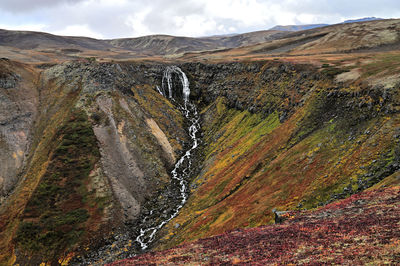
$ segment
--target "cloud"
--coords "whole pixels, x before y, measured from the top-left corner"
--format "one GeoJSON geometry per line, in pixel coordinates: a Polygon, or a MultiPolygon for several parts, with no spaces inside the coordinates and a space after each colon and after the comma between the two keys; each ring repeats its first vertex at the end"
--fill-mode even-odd
{"type": "Polygon", "coordinates": [[[85,1],[86,0],[2,0],[1,5],[1,9],[4,10],[13,12],[18,13],[28,12],[36,9],[45,8],[56,6],[63,4],[77,4],[77,3],[85,1]]]}
{"type": "Polygon", "coordinates": [[[91,28],[87,25],[70,25],[65,28],[61,30],[56,31],[52,32],[57,35],[66,36],[83,36],[81,37],[89,36],[94,38],[101,39],[105,37],[99,33],[97,33],[90,29],[91,28]]]}
{"type": "Polygon", "coordinates": [[[400,7],[397,0],[305,0],[299,1],[291,0],[151,0],[23,0],[1,0],[0,9],[0,24],[7,28],[20,28],[26,25],[40,26],[39,29],[53,33],[61,33],[71,35],[87,35],[91,37],[110,38],[142,36],[152,34],[163,34],[191,36],[200,36],[259,30],[267,29],[275,25],[325,23],[336,23],[348,19],[370,16],[385,17],[400,17],[400,7]]]}
{"type": "Polygon", "coordinates": [[[45,31],[46,27],[46,25],[42,24],[28,24],[12,25],[0,24],[0,28],[3,29],[13,30],[22,31],[45,31]]]}

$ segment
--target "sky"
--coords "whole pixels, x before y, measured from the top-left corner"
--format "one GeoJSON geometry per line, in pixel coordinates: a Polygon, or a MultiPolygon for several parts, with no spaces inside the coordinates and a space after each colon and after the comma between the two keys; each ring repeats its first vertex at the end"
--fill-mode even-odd
{"type": "Polygon", "coordinates": [[[350,19],[368,17],[393,18],[400,18],[400,0],[0,0],[0,28],[11,30],[24,30],[43,31],[59,35],[76,36],[84,36],[102,39],[133,37],[156,34],[166,34],[178,36],[190,36],[195,37],[239,33],[268,29],[276,25],[313,24],[326,23],[330,24],[337,23],[350,19]]]}

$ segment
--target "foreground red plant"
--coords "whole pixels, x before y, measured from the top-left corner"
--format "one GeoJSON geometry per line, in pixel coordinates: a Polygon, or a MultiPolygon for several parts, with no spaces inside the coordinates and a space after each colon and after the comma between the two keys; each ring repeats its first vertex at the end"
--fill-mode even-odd
{"type": "Polygon", "coordinates": [[[184,264],[249,264],[254,265],[299,263],[304,264],[317,264],[326,263],[359,265],[367,263],[380,264],[393,264],[400,263],[400,186],[383,190],[370,191],[354,195],[347,199],[334,203],[313,211],[291,212],[286,214],[287,220],[281,224],[248,229],[240,229],[225,234],[203,239],[160,252],[152,252],[129,259],[114,263],[113,265],[184,264]]]}

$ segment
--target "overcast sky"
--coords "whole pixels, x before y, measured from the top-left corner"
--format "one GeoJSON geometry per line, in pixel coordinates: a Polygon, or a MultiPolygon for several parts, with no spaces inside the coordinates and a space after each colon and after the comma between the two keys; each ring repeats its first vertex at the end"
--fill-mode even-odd
{"type": "Polygon", "coordinates": [[[239,33],[267,29],[277,25],[327,23],[337,23],[347,19],[375,16],[383,18],[400,18],[400,0],[0,0],[0,28],[6,29],[43,31],[61,35],[87,36],[98,38],[105,38],[134,37],[153,34],[166,34],[184,36],[204,36],[222,34],[239,33]]]}

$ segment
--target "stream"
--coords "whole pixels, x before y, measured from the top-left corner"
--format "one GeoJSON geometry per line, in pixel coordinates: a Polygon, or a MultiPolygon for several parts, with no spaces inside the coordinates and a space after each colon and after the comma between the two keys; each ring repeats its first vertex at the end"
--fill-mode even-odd
{"type": "Polygon", "coordinates": [[[199,115],[195,105],[189,101],[190,91],[188,79],[184,72],[179,68],[175,66],[168,66],[163,73],[161,88],[156,85],[156,89],[163,97],[167,98],[177,106],[185,118],[188,128],[188,133],[190,137],[190,142],[185,145],[186,150],[176,163],[171,173],[171,182],[160,194],[147,202],[147,206],[144,207],[142,216],[138,221],[130,225],[133,230],[130,232],[118,233],[106,240],[106,244],[97,248],[81,257],[77,257],[71,263],[71,265],[101,265],[110,262],[131,257],[139,254],[137,248],[145,251],[156,238],[157,232],[177,215],[188,199],[188,181],[192,175],[193,153],[199,144],[199,139],[197,135],[200,128],[199,119],[199,115]],[[164,199],[161,202],[159,198],[160,197],[164,199]],[[132,245],[134,241],[138,245],[132,245]]]}
{"type": "MultiPolygon", "coordinates": [[[[173,66],[168,66],[164,72],[161,88],[156,87],[157,91],[164,97],[168,98],[179,106],[179,108],[188,121],[190,125],[188,129],[189,135],[191,139],[191,145],[181,158],[177,162],[171,172],[171,178],[179,183],[179,194],[180,200],[178,205],[174,207],[173,211],[156,225],[148,227],[140,228],[139,234],[135,240],[140,246],[142,250],[147,249],[149,245],[155,238],[156,233],[166,224],[175,217],[177,216],[180,210],[186,202],[188,197],[188,185],[187,181],[191,172],[192,160],[192,151],[198,147],[199,140],[196,135],[200,128],[199,117],[195,104],[190,103],[189,99],[190,93],[189,82],[186,75],[179,67],[173,66]],[[182,91],[183,105],[179,104],[175,98],[177,93],[174,94],[173,74],[177,74],[182,86],[182,91]]],[[[149,215],[144,217],[142,224],[147,224],[144,222],[153,216],[153,211],[150,211],[149,215]]]]}

